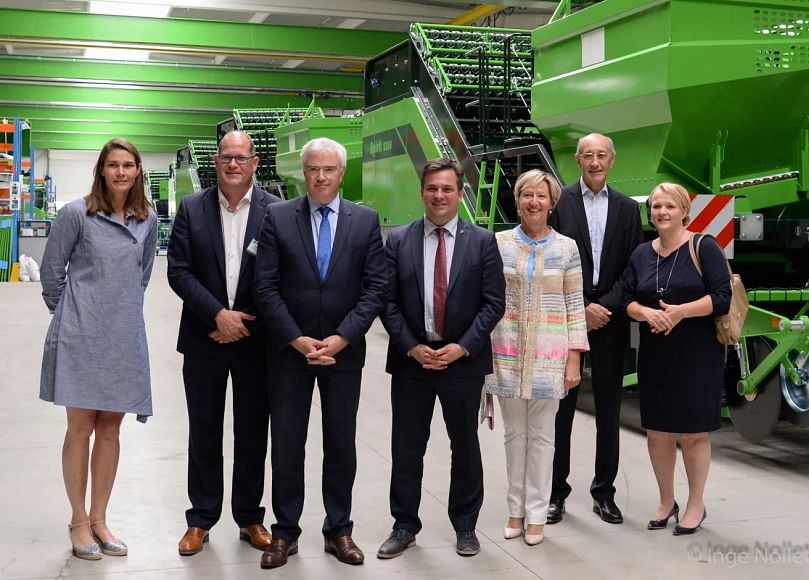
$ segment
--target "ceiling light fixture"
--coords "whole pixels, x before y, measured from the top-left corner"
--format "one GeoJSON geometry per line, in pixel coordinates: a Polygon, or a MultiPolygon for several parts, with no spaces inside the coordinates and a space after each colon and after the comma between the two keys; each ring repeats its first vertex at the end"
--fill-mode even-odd
{"type": "Polygon", "coordinates": [[[350,18],[346,18],[345,20],[336,26],[336,28],[345,29],[356,29],[367,21],[364,19],[350,18]]]}
{"type": "Polygon", "coordinates": [[[150,17],[157,18],[166,18],[171,10],[170,6],[153,4],[101,1],[96,1],[94,0],[89,2],[89,13],[122,16],[150,17]]]}
{"type": "Polygon", "coordinates": [[[148,60],[149,51],[144,50],[140,50],[113,48],[109,48],[87,47],[84,52],[84,57],[89,59],[123,61],[144,62],[148,60]]]}

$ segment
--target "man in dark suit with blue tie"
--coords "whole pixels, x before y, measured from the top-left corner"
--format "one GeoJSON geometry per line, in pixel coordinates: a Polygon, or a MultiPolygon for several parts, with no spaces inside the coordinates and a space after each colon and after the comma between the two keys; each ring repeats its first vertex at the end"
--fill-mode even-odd
{"type": "MultiPolygon", "coordinates": [[[[581,170],[581,178],[563,189],[560,198],[549,219],[549,224],[557,231],[575,240],[581,257],[585,311],[590,349],[589,355],[596,422],[595,473],[589,490],[593,499],[593,510],[605,522],[615,524],[623,523],[623,514],[613,499],[616,491],[614,484],[619,468],[620,414],[624,353],[629,337],[629,321],[623,311],[623,273],[635,248],[642,240],[640,213],[635,201],[607,185],[607,177],[614,163],[616,155],[612,139],[600,134],[590,134],[581,138],[577,144],[576,160],[581,170]]],[[[567,396],[561,400],[556,419],[552,490],[547,520],[548,524],[558,523],[563,517],[566,499],[572,490],[567,480],[570,470],[570,441],[579,387],[567,391],[567,396]]]]}
{"type": "Polygon", "coordinates": [[[323,433],[323,463],[322,490],[326,516],[322,529],[326,550],[346,564],[362,564],[365,556],[352,539],[353,523],[350,518],[353,485],[356,472],[355,432],[362,370],[365,359],[365,334],[384,305],[388,287],[378,214],[369,208],[352,203],[337,195],[346,166],[346,149],[340,144],[324,137],[308,142],[300,152],[308,193],[305,197],[275,204],[265,217],[259,239],[254,292],[260,314],[266,320],[270,337],[267,346],[271,377],[270,394],[271,424],[272,504],[277,523],[272,525],[273,541],[262,557],[261,568],[274,568],[286,564],[288,556],[297,553],[304,496],[304,454],[315,380],[319,386],[323,433]]]}
{"type": "Polygon", "coordinates": [[[177,350],[184,355],[183,372],[189,421],[188,493],[192,506],[186,513],[188,529],[179,543],[180,555],[191,555],[200,552],[211,528],[220,518],[223,501],[223,424],[228,374],[233,382],[233,411],[234,453],[231,503],[233,516],[240,529],[240,538],[263,551],[272,539],[263,525],[264,508],[260,506],[263,494],[269,416],[266,366],[264,360],[266,329],[253,303],[252,288],[256,239],[267,207],[279,198],[253,186],[253,176],[259,161],[249,135],[233,131],[224,136],[214,157],[218,185],[184,198],[175,219],[168,249],[168,281],[183,303],[177,350]]]}
{"type": "Polygon", "coordinates": [[[396,557],[413,544],[422,524],[418,516],[425,455],[436,396],[440,402],[452,450],[448,514],[456,534],[456,552],[462,556],[474,556],[481,549],[474,530],[483,499],[483,473],[477,430],[477,417],[485,375],[493,372],[490,334],[505,311],[505,282],[502,262],[493,233],[458,218],[458,209],[462,199],[463,176],[460,166],[449,158],[428,162],[421,176],[421,194],[425,209],[425,217],[391,231],[385,249],[391,287],[390,297],[383,314],[384,325],[390,335],[386,369],[391,375],[392,435],[391,513],[395,520],[391,534],[380,547],[376,556],[385,559],[396,557]]]}

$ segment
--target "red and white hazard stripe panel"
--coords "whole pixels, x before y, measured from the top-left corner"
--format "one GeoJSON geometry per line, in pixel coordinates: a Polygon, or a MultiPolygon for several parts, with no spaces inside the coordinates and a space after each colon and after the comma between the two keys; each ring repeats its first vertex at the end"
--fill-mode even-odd
{"type": "Polygon", "coordinates": [[[687,229],[694,232],[710,234],[716,238],[728,258],[734,258],[734,195],[699,195],[691,194],[691,220],[687,229]]]}

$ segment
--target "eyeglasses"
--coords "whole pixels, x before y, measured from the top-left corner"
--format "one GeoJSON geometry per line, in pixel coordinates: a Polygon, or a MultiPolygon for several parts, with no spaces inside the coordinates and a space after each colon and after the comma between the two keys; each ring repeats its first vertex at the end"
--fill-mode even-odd
{"type": "Polygon", "coordinates": [[[596,153],[588,152],[586,153],[582,153],[578,155],[580,157],[588,161],[595,159],[602,161],[610,157],[612,153],[600,152],[596,153]]]}
{"type": "Polygon", "coordinates": [[[231,163],[234,159],[238,165],[244,165],[248,163],[257,156],[253,155],[246,156],[234,155],[221,155],[217,154],[216,157],[218,161],[226,165],[231,163]]]}
{"type": "Polygon", "coordinates": [[[336,166],[327,166],[323,167],[315,166],[305,166],[304,171],[307,175],[312,176],[318,175],[322,172],[325,176],[329,177],[333,176],[338,172],[340,168],[336,166]]]}

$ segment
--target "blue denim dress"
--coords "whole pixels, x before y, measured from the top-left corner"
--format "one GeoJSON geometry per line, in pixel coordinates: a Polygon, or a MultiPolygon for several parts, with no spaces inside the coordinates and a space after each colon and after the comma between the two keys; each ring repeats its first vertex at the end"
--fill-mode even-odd
{"type": "Polygon", "coordinates": [[[149,361],[143,309],[144,292],[151,274],[157,241],[157,218],[151,207],[147,219],[140,221],[128,215],[124,225],[115,217],[98,212],[95,216],[87,216],[85,199],[81,198],[65,205],[52,226],[42,260],[41,277],[44,301],[53,315],[46,337],[41,373],[40,398],[62,406],[136,414],[139,421],[144,422],[152,413],[149,361]]]}

